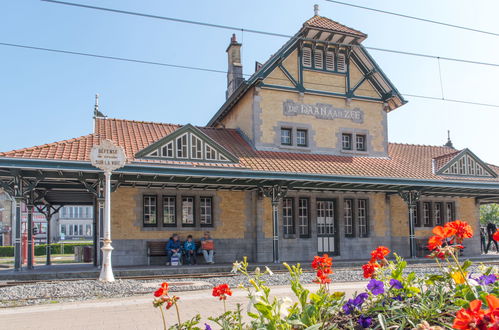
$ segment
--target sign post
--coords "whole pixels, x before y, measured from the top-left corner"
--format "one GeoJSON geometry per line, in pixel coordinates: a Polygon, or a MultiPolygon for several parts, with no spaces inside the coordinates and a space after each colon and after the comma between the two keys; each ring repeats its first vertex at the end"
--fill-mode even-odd
{"type": "Polygon", "coordinates": [[[103,264],[99,279],[101,281],[110,282],[114,281],[114,277],[112,269],[111,257],[111,253],[113,249],[111,245],[111,186],[111,175],[112,171],[124,166],[126,161],[126,156],[122,147],[116,145],[110,140],[103,140],[100,144],[92,147],[90,155],[90,158],[92,165],[104,171],[105,181],[105,193],[104,216],[104,222],[103,226],[104,236],[103,246],[101,249],[103,253],[103,264]]]}

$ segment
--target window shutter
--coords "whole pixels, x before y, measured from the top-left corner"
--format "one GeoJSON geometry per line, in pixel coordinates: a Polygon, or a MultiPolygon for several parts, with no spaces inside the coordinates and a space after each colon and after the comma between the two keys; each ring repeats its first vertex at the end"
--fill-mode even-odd
{"type": "Polygon", "coordinates": [[[338,54],[337,63],[338,68],[338,72],[346,72],[346,64],[345,55],[343,54],[338,54]]]}
{"type": "Polygon", "coordinates": [[[327,51],[326,54],[326,69],[330,71],[334,71],[335,69],[334,52],[330,51],[327,51]]]}
{"type": "Polygon", "coordinates": [[[311,49],[307,47],[304,47],[302,51],[302,63],[304,67],[311,67],[312,65],[311,53],[311,49]]]}
{"type": "Polygon", "coordinates": [[[315,63],[314,67],[319,69],[323,69],[323,51],[318,49],[316,49],[314,53],[314,59],[315,63]]]}

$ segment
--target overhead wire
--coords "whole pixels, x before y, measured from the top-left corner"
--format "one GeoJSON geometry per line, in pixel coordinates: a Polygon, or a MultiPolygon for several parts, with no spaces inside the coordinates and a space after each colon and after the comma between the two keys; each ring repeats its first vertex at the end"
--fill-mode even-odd
{"type": "Polygon", "coordinates": [[[444,22],[409,15],[373,8],[335,0],[323,0],[328,2],[342,5],[361,9],[400,17],[413,20],[421,21],[427,23],[435,24],[458,29],[479,33],[495,36],[499,36],[499,33],[487,31],[475,28],[444,22]]]}
{"type": "MultiPolygon", "coordinates": [[[[4,46],[49,52],[54,53],[58,53],[103,59],[134,63],[152,65],[181,69],[193,70],[206,72],[227,74],[227,71],[208,68],[183,65],[138,59],[113,56],[91,53],[59,49],[18,44],[2,42],[0,42],[0,46],[4,46]]],[[[401,94],[404,96],[424,99],[444,101],[465,104],[488,107],[499,108],[499,105],[493,104],[462,100],[443,98],[413,94],[401,94]]],[[[344,88],[344,86],[330,84],[314,83],[316,85],[320,85],[338,87],[344,88]]],[[[289,81],[289,80],[277,77],[269,79],[284,80],[289,81]]],[[[248,74],[244,74],[244,76],[252,76],[248,74]]],[[[367,89],[357,89],[359,90],[363,90],[367,91],[367,89]]]]}
{"type": "MultiPolygon", "coordinates": [[[[44,2],[69,6],[91,9],[129,15],[183,23],[204,26],[214,28],[245,32],[256,34],[287,38],[296,38],[297,40],[312,41],[318,41],[314,39],[303,37],[297,37],[293,35],[285,34],[253,29],[248,29],[236,26],[217,24],[179,18],[155,15],[137,12],[97,6],[68,2],[57,0],[40,0],[44,2]]],[[[481,61],[440,56],[420,53],[382,48],[379,47],[363,46],[363,48],[370,50],[420,57],[445,60],[470,64],[499,67],[499,63],[493,63],[481,61]]],[[[358,45],[346,44],[328,41],[321,41],[331,45],[354,47],[361,47],[358,45]]]]}

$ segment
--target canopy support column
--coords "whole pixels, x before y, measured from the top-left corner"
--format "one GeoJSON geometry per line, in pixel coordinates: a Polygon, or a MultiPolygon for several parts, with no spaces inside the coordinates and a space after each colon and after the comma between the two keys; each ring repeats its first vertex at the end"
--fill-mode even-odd
{"type": "Polygon", "coordinates": [[[287,187],[276,184],[276,185],[268,187],[260,187],[260,190],[265,197],[271,198],[272,206],[273,235],[273,263],[280,263],[279,252],[279,204],[281,199],[285,197],[287,192],[287,187]]]}
{"type": "Polygon", "coordinates": [[[422,191],[414,190],[410,190],[408,191],[399,191],[399,194],[403,200],[407,203],[409,211],[409,234],[410,256],[412,258],[416,258],[417,254],[416,255],[415,232],[414,225],[415,227],[414,211],[416,207],[416,204],[420,197],[422,191]]]}
{"type": "Polygon", "coordinates": [[[47,229],[46,260],[46,264],[47,266],[51,265],[51,243],[52,245],[51,236],[51,220],[53,216],[54,215],[58,213],[63,206],[63,205],[58,206],[57,208],[53,207],[53,205],[49,204],[44,204],[42,207],[35,205],[37,209],[40,213],[44,214],[47,222],[47,229]]]}
{"type": "Polygon", "coordinates": [[[27,231],[27,268],[29,269],[33,269],[34,267],[34,248],[33,243],[34,245],[33,238],[33,211],[34,207],[33,202],[33,195],[30,191],[28,199],[27,200],[27,231]]]}

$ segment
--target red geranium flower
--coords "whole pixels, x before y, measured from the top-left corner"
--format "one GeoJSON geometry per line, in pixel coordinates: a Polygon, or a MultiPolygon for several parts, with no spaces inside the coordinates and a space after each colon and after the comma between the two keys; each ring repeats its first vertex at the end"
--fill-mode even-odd
{"type": "Polygon", "coordinates": [[[375,272],[376,269],[380,267],[380,265],[376,262],[375,261],[373,262],[371,261],[366,264],[362,266],[362,268],[364,272],[364,278],[373,278],[373,276],[375,272]]]}
{"type": "Polygon", "coordinates": [[[371,254],[372,258],[371,261],[380,260],[381,260],[385,259],[386,255],[387,255],[391,252],[387,247],[383,246],[379,246],[379,247],[372,251],[371,254]]]}
{"type": "Polygon", "coordinates": [[[499,230],[497,230],[493,235],[493,239],[496,241],[499,241],[499,230]]]}
{"type": "Polygon", "coordinates": [[[473,329],[499,329],[499,299],[493,295],[489,295],[485,298],[490,309],[484,310],[481,309],[482,305],[482,301],[477,299],[470,302],[469,308],[458,311],[454,320],[453,327],[456,329],[464,330],[473,329]]]}
{"type": "Polygon", "coordinates": [[[325,284],[331,283],[331,280],[328,275],[333,273],[331,268],[332,264],[332,258],[327,255],[328,254],[323,254],[323,257],[315,256],[313,261],[312,264],[312,268],[316,270],[317,270],[316,279],[313,281],[314,283],[325,284]]]}
{"type": "Polygon", "coordinates": [[[471,238],[473,235],[473,230],[471,226],[466,222],[465,221],[455,220],[455,221],[447,223],[443,227],[450,232],[448,233],[453,235],[446,236],[449,237],[453,236],[457,239],[455,240],[459,243],[462,243],[463,239],[467,238],[471,238]]]}
{"type": "Polygon", "coordinates": [[[435,235],[435,236],[430,237],[428,241],[428,249],[432,251],[442,246],[443,242],[443,238],[439,236],[435,235]]]}
{"type": "Polygon", "coordinates": [[[164,282],[163,281],[160,288],[154,292],[154,296],[156,297],[160,297],[168,294],[168,283],[164,282]]]}
{"type": "Polygon", "coordinates": [[[323,254],[323,257],[315,256],[313,261],[312,264],[312,268],[317,270],[318,269],[328,268],[332,266],[332,258],[327,255],[329,254],[323,254]]]}
{"type": "Polygon", "coordinates": [[[212,295],[215,297],[220,297],[220,300],[226,300],[227,298],[227,296],[232,296],[232,292],[228,284],[222,284],[213,288],[212,295]]]}

